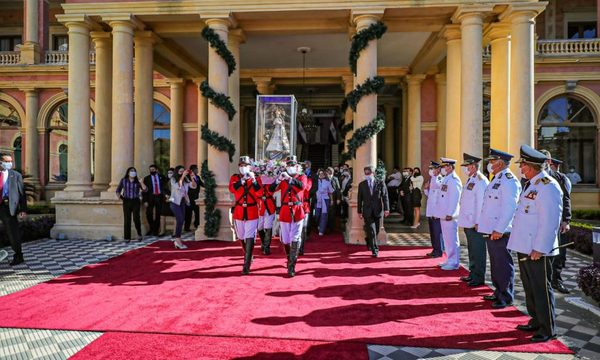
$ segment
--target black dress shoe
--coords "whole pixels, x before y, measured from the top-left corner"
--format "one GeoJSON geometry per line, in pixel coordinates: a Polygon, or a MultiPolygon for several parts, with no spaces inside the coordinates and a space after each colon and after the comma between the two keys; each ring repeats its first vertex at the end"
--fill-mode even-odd
{"type": "Polygon", "coordinates": [[[483,300],[494,301],[498,300],[497,299],[495,295],[485,295],[484,297],[483,295],[483,300]]]}
{"type": "Polygon", "coordinates": [[[16,256],[12,258],[14,259],[10,262],[11,267],[12,266],[14,266],[20,264],[24,262],[24,260],[23,256],[16,256]]]}
{"type": "Polygon", "coordinates": [[[470,287],[476,287],[484,285],[484,283],[483,282],[475,281],[471,281],[466,284],[470,287]]]}
{"type": "Polygon", "coordinates": [[[146,236],[152,236],[153,232],[152,234],[152,231],[148,231],[146,234],[146,236]]]}
{"type": "Polygon", "coordinates": [[[459,278],[461,279],[459,280],[466,282],[470,282],[474,279],[471,278],[471,276],[464,276],[459,278]]]}
{"type": "Polygon", "coordinates": [[[430,257],[434,258],[438,258],[442,257],[442,254],[435,254],[430,257]]]}
{"type": "Polygon", "coordinates": [[[555,338],[557,336],[550,336],[538,334],[536,334],[531,338],[531,342],[545,342],[555,338]]]}
{"type": "Polygon", "coordinates": [[[503,301],[497,300],[492,304],[492,308],[497,309],[502,309],[508,306],[510,306],[513,304],[511,303],[507,303],[503,301]]]}
{"type": "Polygon", "coordinates": [[[534,326],[527,324],[520,324],[522,325],[517,325],[516,329],[518,330],[530,332],[537,331],[539,328],[539,326],[534,326]]]}
{"type": "Polygon", "coordinates": [[[570,291],[565,287],[563,283],[559,283],[557,284],[553,284],[552,287],[559,292],[563,294],[570,294],[570,291]]]}
{"type": "Polygon", "coordinates": [[[376,251],[375,251],[372,253],[372,257],[375,258],[379,257],[378,256],[378,252],[376,251]]]}

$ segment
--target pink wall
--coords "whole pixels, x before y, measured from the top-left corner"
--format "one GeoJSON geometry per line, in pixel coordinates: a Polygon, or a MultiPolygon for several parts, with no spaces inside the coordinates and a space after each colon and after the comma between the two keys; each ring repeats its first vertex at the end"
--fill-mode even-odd
{"type": "Polygon", "coordinates": [[[435,159],[436,155],[436,131],[432,130],[425,130],[421,132],[421,167],[422,173],[427,173],[422,169],[426,169],[429,164],[431,160],[435,159]]]}
{"type": "Polygon", "coordinates": [[[433,77],[429,77],[422,82],[421,93],[421,122],[436,122],[437,102],[437,85],[433,77]]]}

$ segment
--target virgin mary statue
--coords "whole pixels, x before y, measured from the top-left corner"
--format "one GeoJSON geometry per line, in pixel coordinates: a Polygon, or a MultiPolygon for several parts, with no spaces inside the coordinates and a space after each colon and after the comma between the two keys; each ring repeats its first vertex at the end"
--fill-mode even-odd
{"type": "Polygon", "coordinates": [[[285,128],[284,118],[285,116],[285,111],[281,106],[276,106],[272,111],[274,117],[272,123],[272,128],[268,144],[265,151],[269,160],[282,160],[290,153],[290,145],[285,128]]]}

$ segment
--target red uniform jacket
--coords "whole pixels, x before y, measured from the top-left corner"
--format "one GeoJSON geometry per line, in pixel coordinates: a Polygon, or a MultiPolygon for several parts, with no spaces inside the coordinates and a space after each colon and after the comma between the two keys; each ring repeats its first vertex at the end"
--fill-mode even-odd
{"type": "Polygon", "coordinates": [[[279,220],[282,222],[297,222],[303,220],[305,216],[304,209],[304,197],[305,189],[307,189],[307,177],[304,175],[294,175],[290,181],[286,180],[282,181],[278,184],[275,183],[271,185],[270,189],[273,193],[281,189],[281,206],[279,214],[279,220]]]}
{"type": "Polygon", "coordinates": [[[260,216],[264,216],[265,212],[269,215],[275,214],[276,210],[276,204],[275,200],[273,196],[273,192],[270,191],[271,184],[264,184],[262,191],[262,195],[259,201],[260,206],[259,211],[260,216]]]}
{"type": "Polygon", "coordinates": [[[310,191],[312,187],[313,182],[311,178],[307,176],[307,185],[304,191],[304,208],[305,214],[310,214],[310,191]]]}
{"type": "Polygon", "coordinates": [[[241,182],[242,176],[237,174],[231,176],[229,184],[229,191],[234,194],[235,200],[233,215],[233,220],[254,220],[258,219],[259,213],[258,202],[261,195],[262,197],[262,183],[259,177],[254,180],[248,179],[243,183],[241,182]]]}

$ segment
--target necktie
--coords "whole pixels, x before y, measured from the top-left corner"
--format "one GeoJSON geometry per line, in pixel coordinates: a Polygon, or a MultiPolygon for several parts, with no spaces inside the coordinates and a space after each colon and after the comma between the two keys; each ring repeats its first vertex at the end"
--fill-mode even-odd
{"type": "Polygon", "coordinates": [[[372,181],[370,181],[368,182],[371,195],[373,194],[373,186],[372,181]]]}
{"type": "Polygon", "coordinates": [[[154,194],[157,195],[160,193],[159,190],[158,184],[158,180],[155,178],[157,177],[156,175],[152,177],[153,180],[154,194]]]}
{"type": "Polygon", "coordinates": [[[525,192],[527,190],[531,183],[532,182],[528,181],[525,183],[524,189],[523,187],[523,192],[525,192]]]}
{"type": "Polygon", "coordinates": [[[0,171],[0,198],[4,197],[3,196],[4,177],[4,172],[2,171],[0,171]]]}

